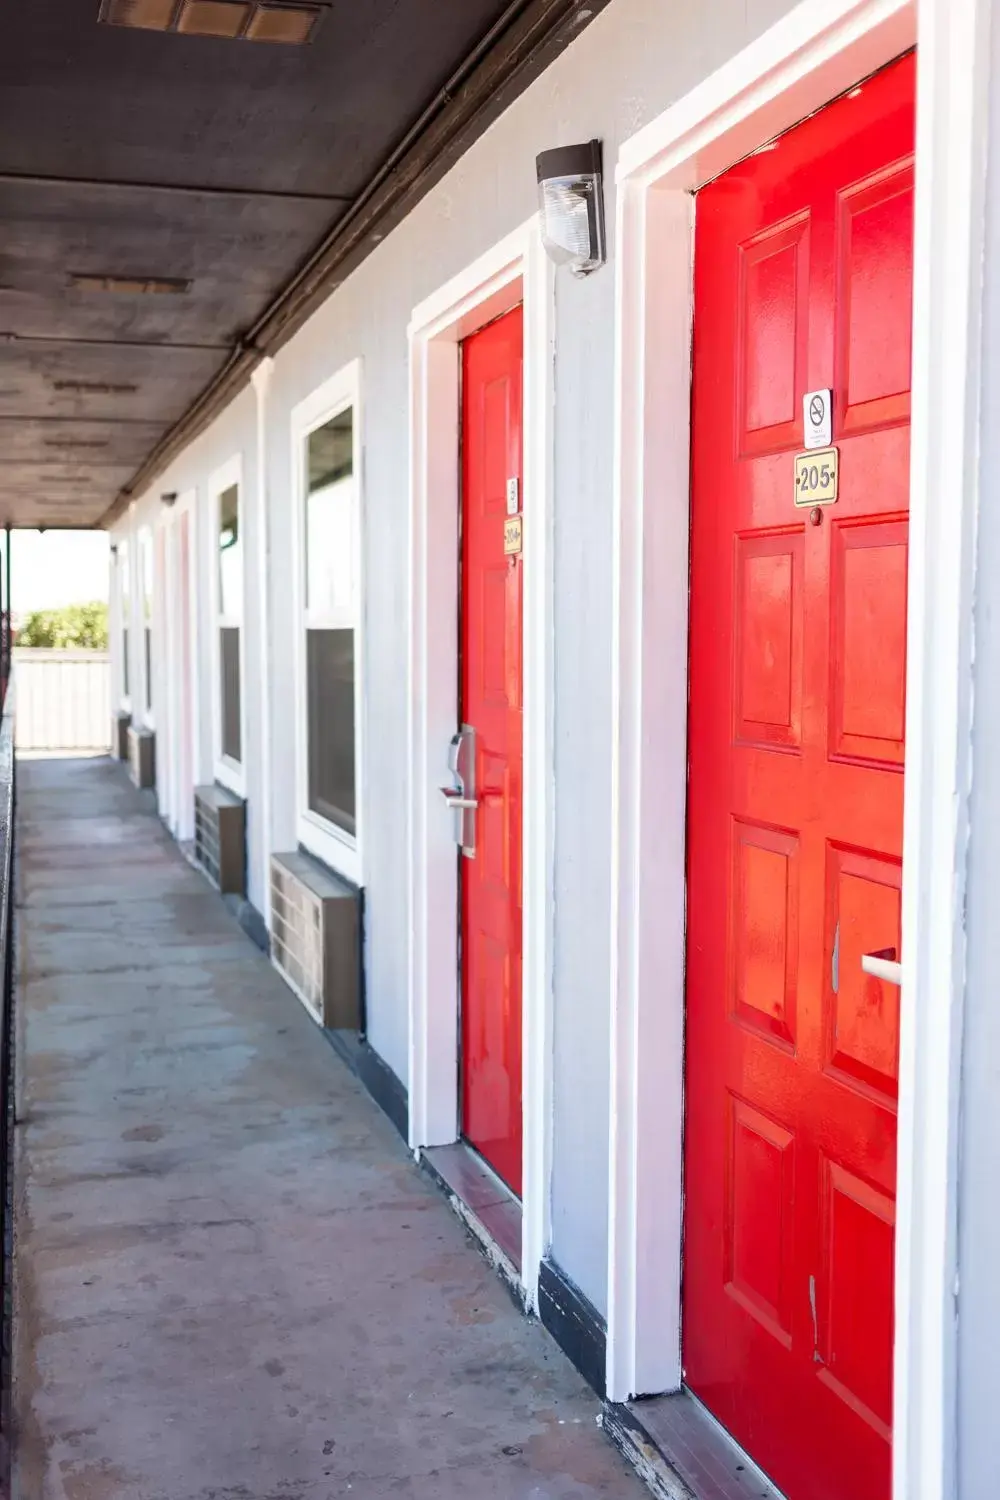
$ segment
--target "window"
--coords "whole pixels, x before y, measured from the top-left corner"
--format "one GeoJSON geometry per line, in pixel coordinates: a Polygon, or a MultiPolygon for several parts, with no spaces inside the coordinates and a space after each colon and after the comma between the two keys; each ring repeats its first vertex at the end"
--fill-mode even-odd
{"type": "Polygon", "coordinates": [[[358,408],[356,367],[352,367],[299,407],[294,416],[298,456],[300,645],[298,655],[298,686],[300,709],[299,836],[303,844],[350,878],[360,880],[358,852],[360,739],[359,638],[360,608],[360,514],[358,472],[358,408]]]}
{"type": "Polygon", "coordinates": [[[219,705],[219,748],[222,759],[238,767],[242,761],[241,642],[243,583],[240,487],[238,481],[227,485],[217,495],[217,570],[219,705]]]}
{"type": "Polygon", "coordinates": [[[152,622],[153,598],[153,550],[151,533],[145,529],[139,536],[140,579],[143,639],[143,683],[145,712],[147,717],[152,713],[152,622]]]}
{"type": "Polygon", "coordinates": [[[129,676],[129,633],[131,601],[129,570],[129,544],[124,540],[119,543],[118,552],[118,568],[121,644],[122,680],[122,698],[128,700],[130,691],[129,676]]]}

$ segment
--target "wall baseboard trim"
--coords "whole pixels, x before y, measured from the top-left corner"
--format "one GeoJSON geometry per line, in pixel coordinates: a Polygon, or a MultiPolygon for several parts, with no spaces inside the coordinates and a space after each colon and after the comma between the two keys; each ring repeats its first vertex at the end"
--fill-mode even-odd
{"type": "Polygon", "coordinates": [[[343,1030],[325,1030],[324,1034],[337,1054],[358,1078],[367,1091],[391,1121],[406,1142],[409,1135],[408,1091],[394,1072],[365,1039],[354,1032],[343,1030]]]}
{"type": "Polygon", "coordinates": [[[540,1320],[570,1360],[602,1399],[606,1392],[606,1349],[607,1333],[605,1320],[581,1290],[572,1282],[555,1262],[547,1258],[541,1262],[538,1291],[538,1306],[540,1320]]]}

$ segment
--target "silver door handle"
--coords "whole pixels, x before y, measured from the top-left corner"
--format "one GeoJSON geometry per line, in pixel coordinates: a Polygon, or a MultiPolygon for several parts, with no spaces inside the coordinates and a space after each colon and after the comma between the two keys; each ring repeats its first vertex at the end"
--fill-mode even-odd
{"type": "Polygon", "coordinates": [[[862,955],[861,966],[864,973],[883,981],[898,986],[902,985],[902,964],[895,959],[896,948],[889,948],[862,955]]]}
{"type": "Polygon", "coordinates": [[[454,778],[454,784],[439,788],[453,817],[455,840],[461,849],[463,857],[471,859],[475,857],[478,799],[476,795],[476,757],[475,730],[470,726],[464,725],[451,741],[448,758],[449,768],[454,778]]]}
{"type": "Polygon", "coordinates": [[[448,787],[441,787],[440,791],[451,808],[473,810],[478,808],[479,802],[477,798],[468,798],[463,795],[461,790],[448,787]]]}

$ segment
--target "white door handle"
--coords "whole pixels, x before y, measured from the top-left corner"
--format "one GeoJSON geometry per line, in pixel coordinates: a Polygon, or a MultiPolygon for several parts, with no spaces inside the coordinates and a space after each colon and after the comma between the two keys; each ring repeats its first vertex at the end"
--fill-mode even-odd
{"type": "Polygon", "coordinates": [[[902,965],[895,957],[896,952],[895,947],[862,955],[861,966],[865,973],[882,981],[898,986],[902,985],[902,965]]]}
{"type": "Polygon", "coordinates": [[[466,798],[460,790],[441,786],[440,790],[450,807],[458,809],[475,809],[479,806],[478,798],[466,798]]]}

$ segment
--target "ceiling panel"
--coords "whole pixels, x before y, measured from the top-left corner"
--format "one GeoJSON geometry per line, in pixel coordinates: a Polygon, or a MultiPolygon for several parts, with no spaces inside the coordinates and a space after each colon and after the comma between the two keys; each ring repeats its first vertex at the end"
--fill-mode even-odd
{"type": "Polygon", "coordinates": [[[31,459],[45,461],[66,451],[52,444],[71,440],[106,441],[108,447],[99,451],[99,462],[134,463],[153,446],[165,429],[164,422],[116,420],[116,421],[5,418],[0,420],[0,450],[3,454],[0,484],[5,484],[7,475],[13,466],[31,459]]]}
{"type": "Polygon", "coordinates": [[[36,336],[132,340],[228,346],[250,326],[264,304],[297,268],[307,249],[343,211],[343,206],[307,200],[278,200],[105,188],[0,183],[0,331],[36,336]],[[77,275],[190,280],[190,289],[181,293],[80,290],[69,283],[77,275]]]}
{"type": "Polygon", "coordinates": [[[225,358],[225,352],[156,347],[24,341],[0,343],[0,416],[143,419],[154,422],[158,428],[179,418],[194,396],[212,376],[225,358]]]}
{"type": "Polygon", "coordinates": [[[221,185],[355,195],[388,151],[506,6],[506,0],[337,0],[328,7],[314,41],[301,48],[117,28],[97,24],[98,0],[48,0],[7,6],[0,66],[0,161],[11,171],[117,180],[221,185]]]}
{"type": "Polygon", "coordinates": [[[301,46],[132,29],[98,23],[100,0],[32,0],[7,6],[0,62],[0,522],[91,525],[121,499],[161,437],[180,421],[224,367],[243,377],[248,333],[362,195],[400,142],[445,103],[444,87],[470,58],[484,56],[500,32],[544,0],[318,0],[324,12],[311,41],[301,46]],[[96,285],[101,278],[182,283],[180,292],[96,285]]]}

